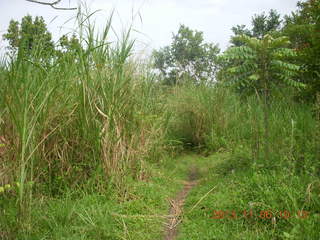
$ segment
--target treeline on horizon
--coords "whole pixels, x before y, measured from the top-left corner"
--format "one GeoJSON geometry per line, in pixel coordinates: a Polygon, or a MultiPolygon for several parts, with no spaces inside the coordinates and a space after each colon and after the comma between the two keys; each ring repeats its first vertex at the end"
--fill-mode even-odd
{"type": "MultiPolygon", "coordinates": [[[[319,49],[318,45],[319,33],[320,32],[318,24],[319,5],[318,1],[301,1],[297,3],[297,10],[288,15],[282,16],[275,10],[271,9],[268,13],[256,14],[252,17],[251,26],[239,25],[232,27],[233,36],[231,36],[230,43],[228,49],[245,45],[237,37],[243,35],[258,39],[262,39],[267,33],[275,38],[286,36],[290,42],[287,47],[294,50],[296,55],[291,61],[300,67],[299,73],[294,78],[305,84],[305,88],[297,93],[297,97],[302,100],[314,102],[319,89],[318,78],[319,78],[317,57],[319,49]]],[[[166,46],[158,50],[154,50],[150,60],[152,67],[160,71],[161,74],[157,77],[162,79],[164,84],[173,85],[183,81],[180,79],[192,78],[195,83],[221,81],[226,75],[223,70],[226,69],[226,61],[218,58],[220,50],[217,44],[204,42],[203,33],[199,31],[191,29],[185,25],[181,25],[177,33],[173,35],[171,46],[166,46]]],[[[22,18],[20,22],[15,20],[11,20],[7,32],[2,36],[9,44],[6,55],[15,58],[20,55],[30,56],[32,52],[38,51],[41,55],[41,66],[50,68],[53,59],[62,58],[62,56],[74,54],[73,60],[77,62],[77,51],[89,51],[87,38],[91,33],[83,29],[85,25],[77,19],[83,31],[79,29],[64,35],[60,37],[56,44],[52,39],[52,34],[48,31],[43,17],[39,16],[33,17],[29,15],[22,18]]],[[[112,13],[105,29],[101,34],[101,38],[108,36],[111,23],[112,13]]],[[[130,30],[125,33],[123,38],[129,38],[130,30]]],[[[93,23],[91,23],[91,31],[96,31],[93,23]]]]}

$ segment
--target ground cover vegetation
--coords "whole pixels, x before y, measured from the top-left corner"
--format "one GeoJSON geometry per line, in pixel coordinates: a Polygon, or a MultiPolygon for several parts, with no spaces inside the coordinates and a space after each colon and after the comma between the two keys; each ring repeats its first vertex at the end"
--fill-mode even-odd
{"type": "Polygon", "coordinates": [[[320,205],[320,79],[319,68],[320,2],[315,0],[298,2],[295,13],[283,17],[275,10],[252,16],[252,26],[234,26],[229,48],[222,53],[217,45],[205,42],[203,33],[182,25],[173,36],[171,45],[155,50],[148,61],[138,59],[134,54],[134,41],[130,36],[131,29],[122,32],[117,42],[110,42],[112,14],[106,23],[103,31],[98,32],[88,12],[78,9],[76,30],[54,42],[42,17],[26,16],[19,21],[12,20],[4,37],[9,45],[0,65],[0,239],[161,239],[169,210],[168,200],[180,190],[191,166],[198,169],[198,184],[187,197],[177,239],[319,239],[320,205]]]}

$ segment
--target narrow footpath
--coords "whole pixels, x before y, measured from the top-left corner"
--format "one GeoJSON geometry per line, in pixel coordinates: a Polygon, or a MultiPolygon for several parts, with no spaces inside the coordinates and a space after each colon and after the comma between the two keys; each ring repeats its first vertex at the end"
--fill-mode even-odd
{"type": "Polygon", "coordinates": [[[195,185],[196,187],[198,175],[198,169],[195,167],[191,167],[190,170],[188,180],[183,183],[184,186],[182,191],[177,194],[175,198],[169,201],[170,203],[170,210],[167,222],[166,221],[165,229],[164,240],[175,240],[178,234],[178,227],[182,220],[181,219],[183,211],[183,206],[186,198],[188,194],[195,185]]]}

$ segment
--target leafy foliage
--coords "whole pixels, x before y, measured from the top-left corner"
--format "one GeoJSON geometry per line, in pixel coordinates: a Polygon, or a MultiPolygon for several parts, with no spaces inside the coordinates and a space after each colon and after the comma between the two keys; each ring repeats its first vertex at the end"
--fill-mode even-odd
{"type": "Polygon", "coordinates": [[[221,57],[221,59],[230,65],[224,70],[229,81],[237,85],[239,90],[250,93],[264,90],[268,91],[275,85],[279,85],[281,82],[293,87],[300,87],[305,86],[301,83],[293,80],[293,76],[298,72],[299,66],[287,61],[287,59],[296,55],[295,51],[286,47],[290,43],[287,37],[274,38],[267,34],[262,40],[244,35],[234,37],[235,40],[241,42],[243,46],[229,48],[221,57]]]}
{"type": "Polygon", "coordinates": [[[199,83],[213,81],[216,70],[217,70],[216,57],[219,52],[218,46],[211,43],[204,43],[203,33],[198,31],[194,31],[183,25],[181,25],[177,34],[173,36],[173,41],[170,46],[167,46],[153,52],[154,64],[155,68],[161,72],[164,78],[166,84],[172,85],[173,84],[177,84],[188,79],[192,82],[199,83]]]}
{"type": "Polygon", "coordinates": [[[59,43],[62,49],[72,51],[76,51],[76,50],[81,48],[81,46],[80,42],[78,38],[74,33],[70,38],[66,35],[64,35],[59,39],[59,43]]]}
{"type": "MultiPolygon", "coordinates": [[[[231,28],[233,29],[231,29],[234,35],[234,36],[243,35],[252,36],[251,30],[247,29],[245,25],[238,25],[234,27],[231,28]]],[[[242,44],[241,42],[236,39],[235,40],[233,36],[230,41],[231,42],[233,46],[241,46],[242,44]]]]}
{"type": "Polygon", "coordinates": [[[4,39],[9,41],[10,49],[12,53],[17,53],[26,56],[30,55],[32,51],[42,50],[41,55],[44,56],[52,56],[54,53],[54,46],[51,33],[47,29],[47,27],[43,18],[38,16],[33,19],[31,15],[26,15],[28,16],[23,17],[20,24],[18,21],[11,20],[6,34],[3,35],[4,39]]]}
{"type": "Polygon", "coordinates": [[[78,61],[79,63],[79,57],[84,50],[77,35],[75,33],[70,37],[66,36],[68,35],[63,35],[61,38],[60,36],[58,48],[56,51],[56,54],[60,61],[66,61],[70,63],[68,64],[74,64],[78,61]]]}
{"type": "Polygon", "coordinates": [[[297,49],[297,55],[296,62],[300,65],[302,70],[299,77],[307,86],[305,90],[302,92],[301,97],[309,101],[315,101],[316,99],[317,92],[320,92],[320,58],[319,60],[320,52],[320,12],[320,1],[309,0],[307,2],[298,2],[298,11],[286,17],[285,26],[283,30],[283,34],[287,35],[292,42],[291,47],[297,49]]]}
{"type": "Polygon", "coordinates": [[[252,19],[252,26],[253,24],[252,32],[252,36],[262,39],[264,35],[273,31],[279,30],[281,22],[280,18],[280,14],[278,14],[276,10],[272,9],[269,12],[269,16],[264,13],[263,13],[259,15],[255,15],[252,19]]]}
{"type": "Polygon", "coordinates": [[[266,161],[270,161],[269,140],[269,118],[270,92],[273,87],[278,87],[280,82],[293,87],[300,87],[305,86],[301,83],[293,80],[293,76],[298,72],[299,66],[288,62],[286,58],[295,56],[295,51],[286,47],[290,43],[287,37],[274,38],[267,33],[261,40],[256,38],[243,35],[234,38],[239,41],[243,42],[243,46],[229,48],[222,57],[223,60],[228,62],[231,65],[225,70],[228,78],[234,85],[238,85],[238,89],[244,93],[251,94],[256,92],[262,94],[264,98],[263,107],[264,105],[264,130],[265,134],[264,139],[264,149],[265,155],[264,157],[266,161]]]}
{"type": "Polygon", "coordinates": [[[272,9],[269,11],[269,15],[267,15],[263,12],[262,14],[257,14],[252,17],[252,22],[251,20],[252,27],[251,29],[247,29],[245,25],[238,25],[234,27],[231,29],[234,35],[231,39],[230,43],[231,42],[233,46],[241,46],[243,43],[236,38],[234,38],[235,36],[246,35],[251,37],[255,37],[259,39],[262,39],[264,35],[269,34],[271,34],[279,30],[280,28],[281,23],[280,14],[278,14],[276,10],[272,9]]]}

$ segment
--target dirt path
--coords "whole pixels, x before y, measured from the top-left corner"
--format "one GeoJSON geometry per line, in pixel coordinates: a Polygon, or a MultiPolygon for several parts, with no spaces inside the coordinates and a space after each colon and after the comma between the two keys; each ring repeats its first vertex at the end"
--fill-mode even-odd
{"type": "Polygon", "coordinates": [[[176,239],[178,232],[178,226],[181,222],[181,218],[184,202],[187,196],[190,191],[197,183],[198,171],[196,167],[192,167],[191,166],[189,175],[188,180],[184,182],[184,187],[182,191],[178,193],[175,199],[170,200],[170,211],[167,223],[166,224],[165,231],[164,240],[172,240],[176,239]]]}

